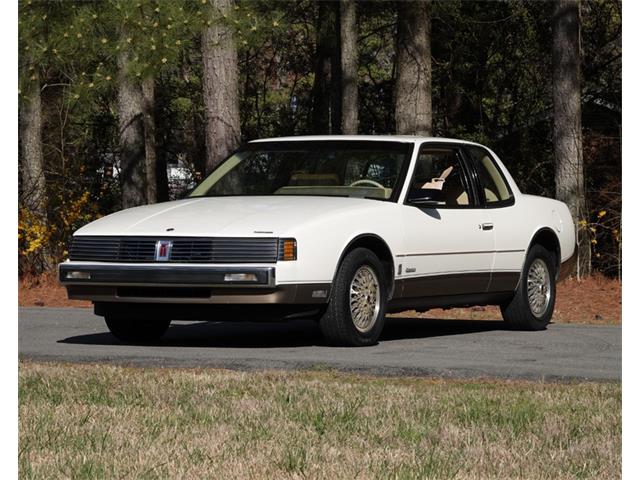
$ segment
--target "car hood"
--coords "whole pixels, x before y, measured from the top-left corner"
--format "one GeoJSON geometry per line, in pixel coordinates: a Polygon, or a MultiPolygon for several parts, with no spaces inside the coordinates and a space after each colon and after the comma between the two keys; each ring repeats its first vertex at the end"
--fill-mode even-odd
{"type": "Polygon", "coordinates": [[[269,235],[280,236],[288,233],[308,222],[327,220],[338,216],[364,213],[374,206],[391,206],[389,202],[355,198],[298,196],[251,196],[249,197],[224,197],[194,198],[132,208],[115,213],[88,224],[77,231],[75,235],[124,235],[141,236],[152,235],[175,236],[262,236],[269,235]]]}

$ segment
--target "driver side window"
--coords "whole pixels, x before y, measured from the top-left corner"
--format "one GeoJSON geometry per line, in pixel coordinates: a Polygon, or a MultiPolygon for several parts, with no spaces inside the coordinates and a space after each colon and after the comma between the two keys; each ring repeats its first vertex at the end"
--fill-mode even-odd
{"type": "Polygon", "coordinates": [[[428,148],[421,151],[417,159],[410,188],[409,198],[432,198],[439,201],[444,207],[462,207],[470,205],[471,199],[458,153],[454,149],[438,148],[428,148]]]}

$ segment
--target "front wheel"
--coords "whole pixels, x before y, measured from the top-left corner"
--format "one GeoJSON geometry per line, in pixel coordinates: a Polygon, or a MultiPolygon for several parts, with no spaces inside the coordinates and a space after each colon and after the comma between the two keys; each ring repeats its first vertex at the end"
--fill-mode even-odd
{"type": "Polygon", "coordinates": [[[387,292],[384,276],[384,269],[380,261],[374,253],[364,248],[356,248],[347,254],[340,265],[332,288],[328,306],[326,311],[320,320],[320,327],[329,344],[347,346],[368,346],[376,343],[384,326],[387,292]]]}
{"type": "Polygon", "coordinates": [[[149,343],[160,339],[166,332],[171,322],[171,319],[141,319],[122,315],[109,314],[105,316],[106,324],[112,334],[121,341],[125,343],[149,343]]]}
{"type": "Polygon", "coordinates": [[[533,245],[526,258],[520,282],[514,295],[510,301],[501,307],[503,318],[510,327],[519,330],[544,330],[551,319],[554,308],[556,292],[556,277],[554,257],[550,252],[540,245],[533,245]]]}

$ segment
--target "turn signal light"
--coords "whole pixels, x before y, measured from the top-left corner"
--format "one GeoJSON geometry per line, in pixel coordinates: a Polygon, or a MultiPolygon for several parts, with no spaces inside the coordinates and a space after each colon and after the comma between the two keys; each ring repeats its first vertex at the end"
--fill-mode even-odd
{"type": "Polygon", "coordinates": [[[293,261],[297,259],[297,244],[296,240],[291,238],[281,239],[280,238],[279,258],[280,261],[293,261]]]}

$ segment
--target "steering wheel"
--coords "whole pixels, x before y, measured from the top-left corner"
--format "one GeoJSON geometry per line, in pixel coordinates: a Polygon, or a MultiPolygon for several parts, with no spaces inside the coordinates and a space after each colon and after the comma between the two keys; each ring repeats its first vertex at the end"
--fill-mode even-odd
{"type": "Polygon", "coordinates": [[[353,182],[348,186],[357,186],[365,184],[369,184],[374,186],[378,188],[385,189],[385,187],[379,183],[373,180],[367,179],[362,179],[353,182]]]}

